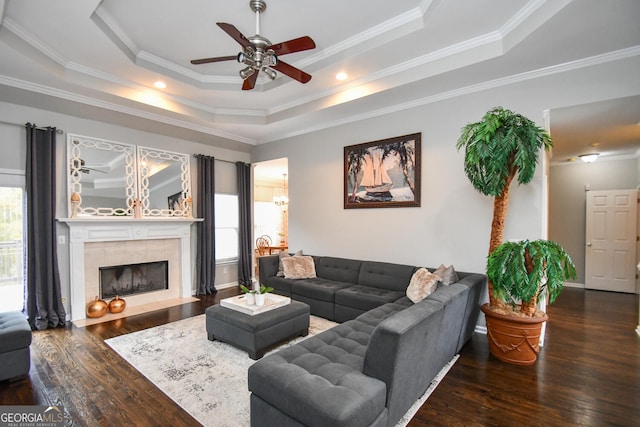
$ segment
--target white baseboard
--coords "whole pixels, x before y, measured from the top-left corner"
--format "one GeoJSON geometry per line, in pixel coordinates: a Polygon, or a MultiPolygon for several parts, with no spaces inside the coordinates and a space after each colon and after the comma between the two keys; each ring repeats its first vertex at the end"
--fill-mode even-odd
{"type": "Polygon", "coordinates": [[[487,330],[486,326],[476,325],[474,331],[476,333],[482,334],[486,335],[487,334],[487,330]]]}
{"type": "Polygon", "coordinates": [[[238,283],[236,282],[232,282],[228,283],[216,285],[215,284],[215,288],[218,290],[233,288],[238,286],[238,283]]]}
{"type": "Polygon", "coordinates": [[[585,287],[585,285],[581,283],[566,282],[562,285],[564,286],[574,288],[580,288],[584,289],[585,287]]]}

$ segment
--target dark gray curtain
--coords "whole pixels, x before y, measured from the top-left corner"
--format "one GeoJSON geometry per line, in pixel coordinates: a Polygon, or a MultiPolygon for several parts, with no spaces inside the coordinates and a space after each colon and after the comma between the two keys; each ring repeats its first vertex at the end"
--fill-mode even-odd
{"type": "Polygon", "coordinates": [[[215,208],[215,187],[214,166],[215,158],[203,155],[196,155],[197,161],[197,182],[198,186],[197,193],[197,217],[205,219],[197,224],[197,257],[196,261],[197,279],[197,294],[200,295],[212,294],[216,292],[215,285],[215,270],[216,266],[215,251],[215,220],[214,216],[215,208]]]}
{"type": "Polygon", "coordinates": [[[239,209],[239,233],[238,278],[239,283],[247,286],[251,284],[252,272],[252,233],[251,208],[252,204],[251,193],[251,165],[243,162],[236,162],[239,209]]]}
{"type": "Polygon", "coordinates": [[[27,158],[26,171],[27,217],[27,313],[31,328],[41,330],[65,325],[66,314],[62,302],[60,282],[57,260],[57,246],[55,212],[56,208],[56,128],[51,127],[43,129],[27,122],[26,127],[27,158]]]}

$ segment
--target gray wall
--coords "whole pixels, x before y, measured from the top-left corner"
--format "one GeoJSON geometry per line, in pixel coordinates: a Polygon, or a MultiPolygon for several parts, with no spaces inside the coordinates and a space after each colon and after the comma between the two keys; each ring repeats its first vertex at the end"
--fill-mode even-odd
{"type": "Polygon", "coordinates": [[[582,162],[560,164],[551,166],[549,180],[550,184],[549,199],[549,238],[561,244],[569,254],[576,265],[577,273],[576,283],[584,285],[585,277],[585,257],[586,199],[586,185],[591,190],[636,189],[639,183],[638,170],[638,160],[634,158],[609,161],[601,158],[597,161],[588,165],[582,162]]]}
{"type": "MultiPolygon", "coordinates": [[[[451,263],[459,270],[484,272],[493,206],[492,199],[475,192],[463,172],[463,154],[456,150],[455,145],[461,129],[466,123],[479,120],[487,110],[497,105],[512,109],[543,125],[544,111],[630,95],[627,88],[639,86],[629,76],[618,75],[604,63],[595,66],[544,77],[530,76],[489,85],[467,95],[449,94],[411,103],[418,106],[393,113],[387,113],[365,120],[257,146],[252,153],[252,162],[288,157],[289,170],[289,250],[303,250],[308,253],[432,266],[451,263]],[[422,206],[418,208],[375,209],[343,210],[343,146],[407,134],[422,132],[422,206]]],[[[504,239],[546,238],[546,214],[542,167],[539,167],[532,183],[526,186],[513,185],[504,239]]]]}
{"type": "MultiPolygon", "coordinates": [[[[287,156],[289,161],[289,246],[291,250],[301,249],[306,253],[393,262],[436,267],[441,263],[454,265],[458,270],[483,272],[488,248],[493,200],[475,191],[463,173],[463,155],[455,147],[460,128],[470,121],[479,120],[486,110],[494,106],[493,102],[469,99],[465,103],[449,102],[418,108],[387,116],[258,147],[254,151],[254,161],[287,156]],[[416,208],[374,209],[343,209],[343,146],[407,134],[422,131],[422,207],[416,208]]],[[[505,238],[536,238],[542,236],[542,173],[541,167],[531,185],[524,187],[514,186],[506,226],[505,238]]],[[[509,107],[519,110],[538,122],[542,122],[543,108],[529,109],[523,105],[504,103],[509,107]]]]}
{"type": "MultiPolygon", "coordinates": [[[[58,170],[65,171],[66,143],[66,133],[77,134],[190,154],[200,153],[231,161],[249,161],[249,154],[211,146],[199,143],[141,131],[96,121],[88,120],[44,110],[36,109],[8,103],[0,102],[0,121],[18,124],[29,122],[44,126],[54,126],[65,131],[65,135],[59,135],[57,140],[58,154],[58,170]]],[[[4,170],[24,170],[26,161],[25,129],[19,126],[0,124],[0,144],[2,151],[0,158],[0,173],[4,170]]],[[[216,191],[231,193],[236,191],[235,165],[226,163],[216,163],[216,191]]],[[[68,244],[58,245],[59,263],[63,297],[69,302],[69,251],[68,244]]],[[[68,216],[67,201],[66,174],[61,171],[57,184],[58,197],[57,218],[64,218],[68,216]]],[[[237,283],[237,267],[225,265],[217,267],[216,284],[237,283]]],[[[197,170],[196,159],[191,157],[192,193],[197,195],[197,170]]],[[[68,228],[63,224],[58,224],[58,235],[65,235],[68,243],[68,228]]],[[[195,238],[192,265],[195,273],[195,238]]],[[[194,196],[194,211],[197,203],[194,196]]],[[[68,302],[65,309],[69,312],[68,302]]]]}

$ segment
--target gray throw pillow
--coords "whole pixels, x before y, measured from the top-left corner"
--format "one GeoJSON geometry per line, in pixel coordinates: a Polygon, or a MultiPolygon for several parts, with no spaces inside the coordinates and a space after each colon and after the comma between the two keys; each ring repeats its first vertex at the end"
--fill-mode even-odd
{"type": "Polygon", "coordinates": [[[452,264],[448,267],[442,264],[433,272],[442,278],[440,282],[444,285],[449,285],[458,281],[459,279],[457,274],[452,264]]]}

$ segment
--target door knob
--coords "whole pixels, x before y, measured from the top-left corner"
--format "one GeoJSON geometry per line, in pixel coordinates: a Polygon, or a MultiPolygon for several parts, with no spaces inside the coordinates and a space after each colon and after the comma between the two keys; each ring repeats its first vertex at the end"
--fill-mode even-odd
{"type": "Polygon", "coordinates": [[[589,241],[587,244],[588,247],[591,247],[592,245],[591,241],[590,243],[589,241]]]}

